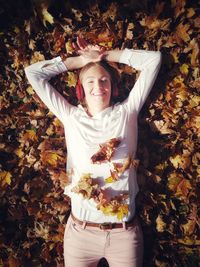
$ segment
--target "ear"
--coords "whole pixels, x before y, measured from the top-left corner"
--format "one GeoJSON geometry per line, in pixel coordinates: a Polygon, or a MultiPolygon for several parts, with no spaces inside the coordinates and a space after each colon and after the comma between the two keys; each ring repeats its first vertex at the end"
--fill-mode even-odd
{"type": "Polygon", "coordinates": [[[82,101],[84,97],[84,90],[80,80],[79,78],[76,85],[76,95],[79,101],[82,101]]]}

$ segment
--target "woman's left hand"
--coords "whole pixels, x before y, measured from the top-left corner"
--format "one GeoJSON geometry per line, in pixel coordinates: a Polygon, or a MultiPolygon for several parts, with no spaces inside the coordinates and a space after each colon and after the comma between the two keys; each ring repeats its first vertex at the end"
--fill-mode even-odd
{"type": "Polygon", "coordinates": [[[85,62],[85,64],[92,62],[97,62],[102,60],[105,55],[105,48],[97,45],[93,45],[89,44],[81,37],[77,37],[77,42],[78,43],[74,44],[74,48],[77,50],[78,54],[82,57],[85,62]]]}

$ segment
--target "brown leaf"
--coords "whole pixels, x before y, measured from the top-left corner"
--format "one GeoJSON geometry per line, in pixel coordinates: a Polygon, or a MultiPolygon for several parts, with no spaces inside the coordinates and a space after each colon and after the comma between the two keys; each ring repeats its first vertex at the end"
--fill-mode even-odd
{"type": "Polygon", "coordinates": [[[100,150],[91,157],[92,163],[100,164],[101,163],[105,161],[110,161],[110,160],[114,153],[116,149],[119,145],[121,141],[120,140],[119,138],[113,138],[106,142],[106,143],[98,145],[100,146],[100,150]]]}

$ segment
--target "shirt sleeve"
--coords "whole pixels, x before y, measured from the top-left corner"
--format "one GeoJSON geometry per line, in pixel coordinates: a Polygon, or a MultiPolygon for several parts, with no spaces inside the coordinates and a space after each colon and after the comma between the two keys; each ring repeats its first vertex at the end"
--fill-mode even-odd
{"type": "Polygon", "coordinates": [[[44,60],[33,64],[25,68],[25,73],[28,80],[37,94],[44,103],[50,110],[53,113],[63,122],[67,115],[68,117],[72,111],[75,107],[68,102],[49,82],[52,77],[57,75],[67,70],[65,65],[60,56],[49,60],[44,60]]]}
{"type": "Polygon", "coordinates": [[[127,107],[129,111],[130,112],[137,111],[135,112],[139,113],[149,94],[152,87],[154,83],[160,68],[161,62],[161,52],[157,51],[135,50],[126,48],[123,52],[120,58],[120,63],[126,64],[140,71],[140,73],[139,77],[133,87],[128,97],[124,102],[124,103],[127,107]]]}

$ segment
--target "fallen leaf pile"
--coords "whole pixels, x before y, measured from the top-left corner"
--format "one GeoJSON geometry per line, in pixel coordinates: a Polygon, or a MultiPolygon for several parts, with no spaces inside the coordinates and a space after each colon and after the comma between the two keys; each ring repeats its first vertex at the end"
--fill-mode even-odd
{"type": "MultiPolygon", "coordinates": [[[[200,20],[199,15],[199,1],[182,0],[100,1],[67,1],[37,0],[19,1],[1,1],[0,16],[0,105],[1,109],[0,120],[0,266],[4,267],[63,267],[63,238],[64,230],[70,210],[70,199],[62,193],[69,179],[65,171],[67,151],[65,144],[63,126],[39,99],[25,77],[24,67],[38,61],[58,56],[67,57],[75,54],[72,44],[80,32],[89,42],[111,49],[127,47],[137,49],[160,50],[164,56],[160,72],[151,92],[139,116],[139,133],[137,157],[141,161],[138,170],[138,181],[140,189],[137,199],[137,212],[141,220],[144,234],[144,267],[197,267],[200,261],[199,254],[200,239],[199,234],[199,183],[200,169],[199,130],[200,126],[199,111],[200,102],[199,43],[200,20]]],[[[72,104],[76,104],[75,87],[78,72],[67,72],[52,79],[52,83],[63,96],[72,104]]],[[[121,85],[119,101],[124,99],[140,73],[127,66],[119,65],[119,71],[121,75],[121,85]]],[[[99,196],[100,209],[105,213],[116,212],[120,217],[127,213],[127,206],[117,206],[116,201],[123,203],[126,195],[108,202],[103,191],[99,196]]],[[[99,159],[109,160],[117,144],[109,151],[104,151],[104,147],[100,147],[100,153],[92,160],[98,163],[99,159]]],[[[126,171],[126,164],[123,166],[113,166],[113,179],[117,179],[116,172],[126,171]]]]}
{"type": "Polygon", "coordinates": [[[111,198],[107,197],[109,196],[109,189],[105,189],[99,186],[98,182],[96,182],[94,178],[89,173],[87,174],[83,174],[75,187],[73,187],[71,191],[82,195],[83,197],[84,198],[89,200],[92,199],[96,202],[96,206],[98,210],[100,210],[106,215],[112,216],[116,216],[119,221],[122,221],[123,217],[128,215],[128,206],[125,202],[129,195],[127,192],[123,193],[111,198]]]}

